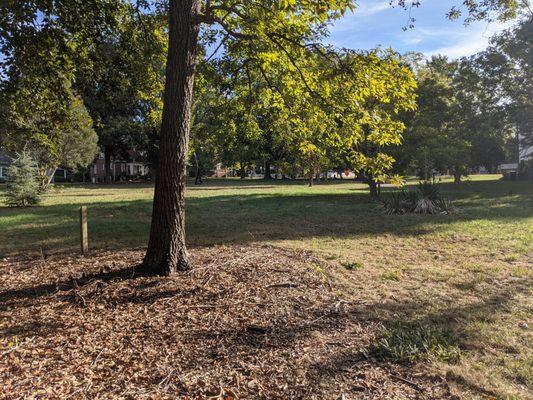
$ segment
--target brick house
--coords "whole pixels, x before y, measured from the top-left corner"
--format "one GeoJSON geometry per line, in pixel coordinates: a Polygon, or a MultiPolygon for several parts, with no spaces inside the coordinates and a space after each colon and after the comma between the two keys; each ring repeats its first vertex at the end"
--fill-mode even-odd
{"type": "MultiPolygon", "coordinates": [[[[119,158],[111,158],[111,168],[113,179],[113,181],[117,181],[129,179],[135,179],[147,177],[150,173],[149,165],[144,161],[140,152],[131,149],[127,154],[127,160],[119,158]]],[[[90,178],[93,183],[104,182],[106,173],[105,168],[105,160],[104,153],[100,152],[98,156],[90,167],[90,178]]]]}

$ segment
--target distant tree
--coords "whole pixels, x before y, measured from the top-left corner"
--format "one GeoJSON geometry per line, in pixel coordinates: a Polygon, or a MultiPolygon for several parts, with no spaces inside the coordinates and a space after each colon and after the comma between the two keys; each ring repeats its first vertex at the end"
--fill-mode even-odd
{"type": "Polygon", "coordinates": [[[97,141],[98,139],[96,133],[93,128],[93,122],[81,99],[77,96],[73,96],[66,110],[65,116],[57,130],[53,135],[53,151],[46,147],[36,145],[30,141],[27,145],[37,161],[39,168],[39,179],[42,189],[47,189],[52,180],[56,170],[60,166],[74,171],[86,168],[94,159],[98,151],[97,141]]]}
{"type": "Polygon", "coordinates": [[[6,204],[13,207],[24,207],[40,203],[40,187],[37,178],[37,164],[31,157],[27,151],[23,150],[12,162],[7,171],[7,179],[6,204]]]}
{"type": "Polygon", "coordinates": [[[315,177],[329,169],[349,165],[367,175],[371,188],[376,189],[379,179],[390,179],[387,174],[394,160],[385,153],[387,146],[401,143],[401,132],[405,127],[398,117],[399,113],[415,107],[414,87],[416,83],[410,70],[400,63],[398,56],[392,53],[376,51],[361,53],[350,51],[339,52],[332,49],[318,47],[299,56],[298,68],[277,62],[269,64],[269,68],[253,80],[250,97],[254,103],[252,110],[259,122],[258,146],[263,145],[263,149],[271,156],[276,153],[276,165],[291,175],[304,175],[311,186],[315,177]]]}
{"type": "Polygon", "coordinates": [[[195,85],[195,98],[192,110],[192,118],[189,149],[188,156],[188,166],[194,169],[195,173],[195,184],[201,184],[203,174],[207,171],[213,169],[217,163],[221,161],[220,154],[222,150],[219,146],[219,137],[217,133],[220,132],[220,128],[218,116],[223,112],[222,98],[219,87],[213,84],[218,77],[211,63],[201,63],[195,85]]]}
{"type": "Polygon", "coordinates": [[[337,68],[332,70],[335,77],[322,80],[331,82],[332,98],[337,113],[335,119],[337,128],[334,134],[338,136],[340,150],[344,153],[349,164],[355,171],[363,174],[369,185],[372,197],[378,196],[378,182],[388,180],[399,182],[399,177],[395,177],[390,174],[395,160],[390,154],[389,149],[402,143],[402,136],[405,126],[400,117],[401,113],[414,110],[416,106],[416,98],[415,94],[416,84],[412,71],[402,63],[398,55],[392,52],[375,50],[366,53],[348,52],[341,54],[335,63],[337,68]]]}
{"type": "Polygon", "coordinates": [[[417,76],[418,86],[416,94],[418,107],[416,112],[406,115],[405,120],[408,128],[404,134],[404,144],[399,148],[393,150],[394,157],[398,160],[397,170],[401,173],[417,172],[425,180],[429,179],[433,170],[444,168],[442,155],[445,145],[444,133],[451,128],[449,121],[452,117],[453,109],[453,94],[449,75],[440,66],[447,65],[447,61],[434,58],[432,60],[417,67],[417,76]]]}
{"type": "Polygon", "coordinates": [[[514,143],[511,153],[510,161],[518,162],[518,148],[526,149],[533,145],[533,58],[531,49],[533,48],[533,14],[528,18],[523,19],[514,27],[492,38],[490,47],[476,56],[474,60],[484,82],[488,92],[496,95],[500,98],[499,106],[504,110],[507,119],[514,129],[514,143]]]}
{"type": "Polygon", "coordinates": [[[27,76],[22,78],[4,82],[3,90],[4,106],[1,111],[3,122],[0,127],[0,131],[5,135],[5,148],[17,152],[24,148],[30,153],[37,163],[40,186],[43,190],[47,189],[56,171],[59,166],[74,169],[85,167],[92,162],[97,152],[97,136],[93,129],[93,122],[87,111],[83,102],[72,90],[67,82],[62,82],[64,95],[60,100],[56,98],[52,88],[45,85],[39,85],[40,77],[27,76]]]}
{"type": "Polygon", "coordinates": [[[0,125],[2,145],[17,143],[21,136],[31,131],[32,142],[50,146],[53,153],[58,154],[49,135],[62,121],[75,93],[71,84],[74,80],[76,70],[90,63],[87,50],[93,46],[94,40],[109,32],[108,27],[115,23],[118,7],[118,1],[108,0],[85,2],[66,0],[55,0],[49,1],[31,0],[11,1],[0,1],[0,95],[2,99],[0,125]]]}
{"type": "Polygon", "coordinates": [[[475,168],[482,166],[489,171],[495,172],[498,166],[505,160],[506,155],[505,146],[512,136],[512,128],[510,115],[505,104],[505,100],[500,91],[494,89],[494,77],[484,74],[477,61],[477,56],[460,60],[454,79],[454,88],[458,106],[457,116],[457,122],[460,126],[462,136],[470,143],[470,167],[475,168]]]}
{"type": "MultiPolygon", "coordinates": [[[[242,73],[233,74],[234,64],[224,62],[217,62],[212,65],[211,74],[204,86],[196,85],[196,99],[193,106],[191,125],[191,151],[198,153],[214,153],[214,157],[225,165],[236,168],[241,178],[245,178],[246,170],[254,166],[259,158],[262,145],[262,132],[257,119],[259,110],[257,81],[248,81],[246,74],[242,73]],[[218,83],[214,88],[213,83],[218,83]]],[[[198,79],[196,83],[203,83],[203,79],[198,79]]]]}
{"type": "Polygon", "coordinates": [[[430,179],[434,170],[443,173],[449,172],[453,174],[456,183],[460,182],[462,176],[467,175],[470,168],[483,165],[492,171],[504,159],[504,148],[509,132],[506,116],[500,105],[500,98],[487,87],[471,59],[463,59],[459,61],[450,61],[443,57],[434,57],[418,70],[418,110],[406,118],[407,128],[404,146],[394,153],[404,171],[415,171],[425,180],[430,179]]]}
{"type": "Polygon", "coordinates": [[[157,144],[161,118],[164,65],[164,59],[167,38],[163,30],[161,16],[142,15],[137,13],[134,6],[124,2],[117,13],[120,17],[107,35],[94,39],[94,44],[87,51],[89,62],[76,71],[76,87],[83,98],[95,123],[95,129],[98,135],[98,143],[104,154],[105,179],[109,184],[114,178],[111,162],[113,158],[127,158],[129,150],[135,149],[149,151],[150,139],[157,144]]]}

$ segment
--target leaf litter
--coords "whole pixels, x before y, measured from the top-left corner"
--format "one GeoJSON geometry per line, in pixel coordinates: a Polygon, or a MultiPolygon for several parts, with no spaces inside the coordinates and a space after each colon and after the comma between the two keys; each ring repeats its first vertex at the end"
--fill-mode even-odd
{"type": "Polygon", "coordinates": [[[412,366],[388,363],[373,356],[370,351],[380,322],[363,314],[357,305],[340,297],[322,263],[310,253],[267,246],[247,246],[219,246],[193,249],[191,255],[195,269],[169,277],[136,277],[134,266],[140,264],[143,254],[141,250],[100,252],[86,258],[58,255],[43,259],[3,259],[0,263],[0,399],[215,399],[226,400],[249,399],[453,399],[445,380],[412,366]]]}

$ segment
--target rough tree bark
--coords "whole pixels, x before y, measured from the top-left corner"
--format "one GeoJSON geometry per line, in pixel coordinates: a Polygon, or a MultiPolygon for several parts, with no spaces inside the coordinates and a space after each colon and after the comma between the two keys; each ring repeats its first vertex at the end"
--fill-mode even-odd
{"type": "Polygon", "coordinates": [[[167,58],[166,77],[159,154],[159,163],[156,179],[149,244],[142,267],[144,273],[159,275],[167,275],[191,268],[185,242],[185,202],[184,198],[186,153],[188,146],[194,79],[200,22],[197,17],[200,9],[200,0],[169,0],[169,45],[167,58]]]}

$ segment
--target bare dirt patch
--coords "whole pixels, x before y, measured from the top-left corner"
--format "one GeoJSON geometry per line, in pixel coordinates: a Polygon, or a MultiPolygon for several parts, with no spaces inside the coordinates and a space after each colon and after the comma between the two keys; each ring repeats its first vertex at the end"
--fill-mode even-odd
{"type": "Polygon", "coordinates": [[[319,272],[323,263],[308,252],[263,246],[229,247],[220,246],[193,250],[192,255],[196,269],[170,278],[134,277],[134,266],[142,260],[142,251],[107,252],[84,259],[60,256],[39,260],[5,259],[0,264],[0,399],[38,398],[205,399],[453,399],[445,379],[424,371],[423,364],[398,364],[387,362],[373,352],[380,323],[364,303],[341,298],[326,272],[319,272]]]}

